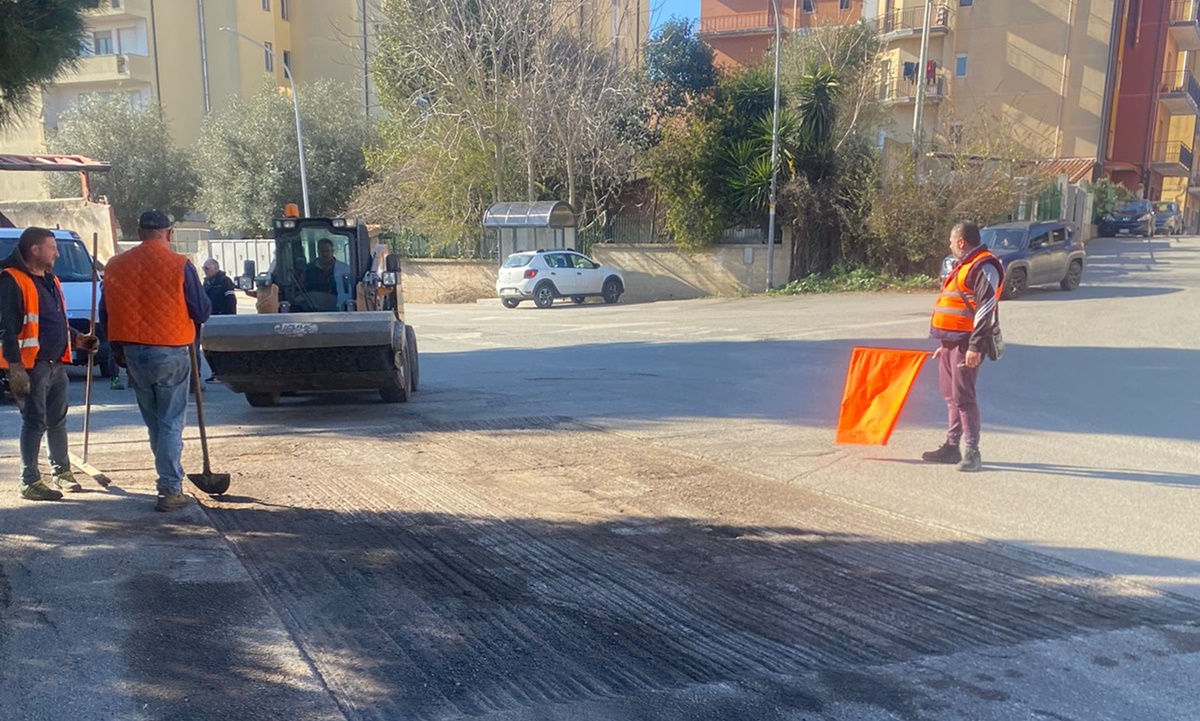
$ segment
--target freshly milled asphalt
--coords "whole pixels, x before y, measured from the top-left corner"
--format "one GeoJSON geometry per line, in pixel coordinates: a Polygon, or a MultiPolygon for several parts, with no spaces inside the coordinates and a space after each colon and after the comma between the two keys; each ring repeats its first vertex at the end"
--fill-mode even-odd
{"type": "MultiPolygon", "coordinates": [[[[1008,354],[981,374],[986,472],[970,475],[911,461],[940,442],[944,410],[927,366],[888,447],[846,448],[832,443],[848,352],[855,345],[923,348],[931,296],[886,294],[506,310],[498,304],[409,307],[423,352],[421,392],[406,406],[383,405],[370,395],[286,399],[275,409],[253,409],[220,386],[206,391],[214,469],[235,474],[230,494],[173,515],[152,512],[152,464],[131,393],[98,389],[91,460],[117,482],[53,505],[22,502],[12,486],[0,503],[0,719],[855,719],[1194,719],[1200,717],[1200,535],[1194,532],[1200,504],[1199,362],[1200,240],[1095,241],[1083,287],[1073,293],[1042,289],[1002,306],[1008,354]]],[[[0,472],[15,479],[18,418],[12,409],[0,413],[0,472]]],[[[199,451],[190,442],[184,462],[197,469],[199,451]]]]}

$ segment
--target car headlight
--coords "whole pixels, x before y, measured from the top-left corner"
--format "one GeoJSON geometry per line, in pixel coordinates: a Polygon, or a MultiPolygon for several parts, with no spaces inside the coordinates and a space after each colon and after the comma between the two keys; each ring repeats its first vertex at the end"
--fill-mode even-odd
{"type": "Polygon", "coordinates": [[[1107,222],[1111,222],[1115,221],[1114,215],[1110,214],[1105,214],[1107,215],[1103,216],[1103,220],[1107,222]]]}

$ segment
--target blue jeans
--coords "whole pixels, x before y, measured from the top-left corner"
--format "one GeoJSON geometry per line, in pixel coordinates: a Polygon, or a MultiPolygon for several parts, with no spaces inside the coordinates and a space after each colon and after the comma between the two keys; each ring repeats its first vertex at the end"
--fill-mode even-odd
{"type": "Polygon", "coordinates": [[[170,347],[135,345],[125,345],[125,354],[130,388],[134,391],[144,422],[149,432],[150,445],[154,455],[157,474],[157,490],[160,495],[181,493],[184,474],[181,462],[183,446],[182,436],[188,402],[190,363],[188,347],[170,347]]]}
{"type": "Polygon", "coordinates": [[[19,403],[23,423],[20,435],[20,450],[23,468],[22,477],[23,484],[32,484],[41,478],[39,459],[42,436],[46,435],[52,473],[57,474],[70,471],[66,425],[68,409],[68,378],[64,365],[58,361],[38,361],[32,369],[27,369],[31,386],[29,396],[19,403]]]}

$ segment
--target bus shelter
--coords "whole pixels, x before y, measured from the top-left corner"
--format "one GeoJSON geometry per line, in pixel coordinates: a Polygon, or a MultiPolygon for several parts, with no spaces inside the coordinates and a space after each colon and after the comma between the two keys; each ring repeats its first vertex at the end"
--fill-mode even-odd
{"type": "Polygon", "coordinates": [[[538,201],[534,202],[511,202],[494,204],[484,213],[483,223],[485,230],[497,232],[498,259],[502,263],[512,253],[542,249],[577,249],[575,212],[569,204],[561,201],[538,201]]]}

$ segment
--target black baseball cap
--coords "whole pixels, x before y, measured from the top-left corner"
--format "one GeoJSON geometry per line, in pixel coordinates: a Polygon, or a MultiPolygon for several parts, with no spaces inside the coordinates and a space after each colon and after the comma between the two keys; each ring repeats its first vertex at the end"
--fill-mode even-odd
{"type": "Polygon", "coordinates": [[[167,214],[155,209],[151,209],[142,213],[139,219],[139,228],[150,230],[159,230],[172,228],[173,222],[167,214]]]}

